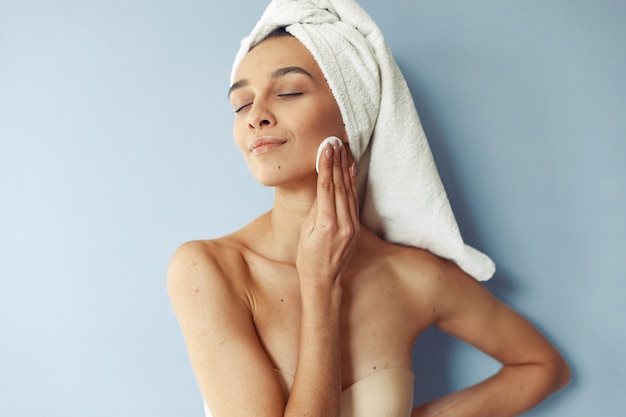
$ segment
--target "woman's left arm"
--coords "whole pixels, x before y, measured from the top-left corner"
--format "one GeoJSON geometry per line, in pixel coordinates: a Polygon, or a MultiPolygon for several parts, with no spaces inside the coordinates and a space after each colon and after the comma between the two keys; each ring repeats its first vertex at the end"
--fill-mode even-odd
{"type": "Polygon", "coordinates": [[[497,299],[485,288],[454,265],[441,260],[439,279],[435,279],[429,291],[431,299],[435,301],[438,314],[435,324],[442,330],[474,346],[500,362],[503,366],[498,373],[478,384],[413,409],[412,417],[424,417],[428,416],[449,417],[460,416],[501,417],[516,416],[535,406],[548,396],[566,385],[570,377],[569,368],[560,354],[536,328],[520,315],[497,299]]]}

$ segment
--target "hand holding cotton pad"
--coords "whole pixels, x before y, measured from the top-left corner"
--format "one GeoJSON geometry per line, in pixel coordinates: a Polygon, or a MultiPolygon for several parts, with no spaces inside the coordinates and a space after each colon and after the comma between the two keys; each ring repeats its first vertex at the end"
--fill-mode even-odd
{"type": "Polygon", "coordinates": [[[337,137],[333,136],[330,136],[322,141],[322,142],[319,146],[317,151],[316,164],[316,172],[319,173],[319,161],[323,150],[329,142],[332,145],[337,142],[339,144],[339,148],[343,146],[343,142],[337,137]]]}

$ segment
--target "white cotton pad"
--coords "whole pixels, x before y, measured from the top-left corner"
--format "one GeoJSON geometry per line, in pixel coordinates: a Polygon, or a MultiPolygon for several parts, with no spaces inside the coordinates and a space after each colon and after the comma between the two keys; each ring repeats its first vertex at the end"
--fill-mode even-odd
{"type": "Polygon", "coordinates": [[[319,172],[319,161],[322,154],[322,151],[325,147],[328,142],[332,145],[336,142],[338,142],[340,147],[344,146],[343,145],[343,143],[338,137],[332,136],[323,140],[321,144],[319,146],[317,151],[316,164],[316,170],[318,174],[319,172]]]}

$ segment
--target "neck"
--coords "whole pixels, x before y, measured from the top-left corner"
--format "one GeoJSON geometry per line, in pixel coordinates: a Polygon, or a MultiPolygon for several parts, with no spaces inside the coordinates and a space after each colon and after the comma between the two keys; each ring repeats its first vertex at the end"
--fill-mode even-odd
{"type": "MultiPolygon", "coordinates": [[[[303,222],[308,216],[316,196],[316,185],[312,187],[300,188],[296,190],[279,187],[274,188],[274,204],[272,209],[257,220],[255,229],[250,231],[254,243],[254,247],[267,257],[276,261],[295,265],[298,246],[303,222]]],[[[364,241],[373,242],[373,234],[361,225],[360,243],[356,246],[361,247],[364,241]]],[[[354,252],[359,252],[357,247],[354,252]]]]}
{"type": "Polygon", "coordinates": [[[266,225],[272,247],[273,257],[288,262],[295,262],[302,225],[312,207],[316,194],[316,190],[315,185],[311,187],[300,187],[296,189],[292,189],[281,187],[276,187],[274,191],[274,202],[272,210],[266,216],[266,225]]]}

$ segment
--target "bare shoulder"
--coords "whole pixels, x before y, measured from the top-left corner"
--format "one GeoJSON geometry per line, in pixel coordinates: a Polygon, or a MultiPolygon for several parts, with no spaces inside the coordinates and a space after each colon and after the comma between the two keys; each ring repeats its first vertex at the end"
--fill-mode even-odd
{"type": "Polygon", "coordinates": [[[242,319],[249,316],[250,310],[250,304],[247,267],[243,254],[245,246],[235,234],[211,240],[199,240],[186,242],[178,247],[171,258],[167,273],[167,289],[170,300],[183,330],[197,319],[201,315],[205,316],[205,324],[209,324],[209,314],[216,318],[227,308],[231,313],[242,319]]]}
{"type": "Polygon", "coordinates": [[[436,297],[443,292],[448,292],[450,286],[455,285],[464,281],[475,281],[468,276],[453,263],[445,259],[439,257],[426,250],[418,248],[387,244],[387,249],[385,252],[388,264],[393,265],[394,273],[401,280],[402,284],[412,288],[425,296],[436,297]]]}
{"type": "Polygon", "coordinates": [[[242,254],[242,244],[233,238],[229,236],[218,239],[190,241],[179,246],[175,251],[172,257],[168,268],[167,277],[168,289],[171,298],[192,287],[198,293],[201,289],[206,289],[218,287],[227,288],[235,292],[239,292],[244,284],[242,279],[246,275],[241,273],[247,269],[242,254]]]}
{"type": "Polygon", "coordinates": [[[428,251],[418,248],[386,244],[381,252],[385,254],[385,263],[390,266],[397,285],[402,289],[402,293],[407,302],[413,306],[414,313],[423,317],[427,315],[431,324],[437,324],[446,319],[459,316],[464,307],[472,309],[478,304],[483,308],[498,302],[483,285],[467,274],[452,262],[437,256],[428,251]]]}
{"type": "Polygon", "coordinates": [[[378,289],[381,284],[385,291],[393,297],[394,302],[406,310],[406,314],[421,318],[421,325],[426,326],[434,323],[436,318],[432,311],[440,311],[441,295],[446,292],[446,287],[457,278],[453,266],[447,261],[438,257],[427,251],[419,248],[398,245],[385,241],[367,230],[361,232],[363,243],[354,262],[363,269],[367,276],[375,277],[374,282],[378,289]]]}
{"type": "Polygon", "coordinates": [[[175,251],[170,262],[170,270],[182,268],[186,269],[190,268],[196,272],[202,269],[226,271],[230,269],[235,269],[241,266],[243,259],[241,255],[242,249],[242,245],[230,236],[212,240],[199,240],[186,242],[179,246],[175,251]]]}
{"type": "Polygon", "coordinates": [[[398,263],[408,268],[401,275],[408,280],[407,285],[419,286],[419,290],[423,295],[422,300],[426,300],[434,312],[433,323],[445,330],[453,330],[453,328],[466,326],[469,320],[481,318],[488,320],[498,314],[509,308],[502,303],[481,283],[468,274],[452,261],[441,258],[427,251],[407,248],[400,258],[405,260],[398,263]]]}

